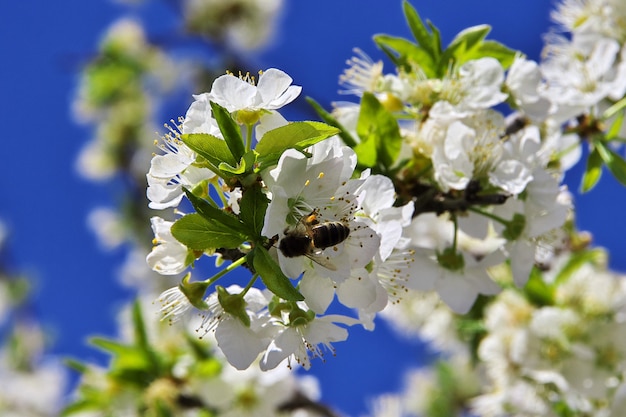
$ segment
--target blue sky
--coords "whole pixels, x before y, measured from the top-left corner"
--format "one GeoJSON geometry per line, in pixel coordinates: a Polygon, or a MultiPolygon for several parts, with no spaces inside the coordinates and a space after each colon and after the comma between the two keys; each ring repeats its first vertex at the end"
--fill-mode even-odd
{"type": "MultiPolygon", "coordinates": [[[[83,144],[92,136],[89,128],[75,124],[71,119],[70,103],[76,87],[80,67],[94,52],[102,32],[127,9],[118,4],[103,0],[27,0],[0,2],[0,51],[2,55],[0,66],[0,117],[4,144],[2,150],[0,208],[0,218],[9,225],[12,264],[36,280],[37,294],[34,306],[37,315],[56,337],[53,353],[66,356],[104,360],[99,354],[85,343],[87,336],[95,334],[115,335],[114,314],[118,306],[132,296],[113,279],[124,257],[122,249],[108,254],[100,250],[92,233],[85,227],[87,214],[93,207],[116,204],[111,187],[88,182],[75,174],[74,161],[83,144]]],[[[383,57],[370,39],[376,32],[408,37],[399,0],[290,1],[285,9],[273,48],[243,59],[260,68],[277,67],[292,75],[295,84],[303,85],[303,95],[313,97],[324,105],[339,99],[337,81],[354,47],[359,47],[376,59],[383,57]]],[[[381,325],[375,332],[353,331],[349,342],[336,345],[338,356],[314,365],[314,372],[320,379],[325,400],[352,415],[362,414],[368,409],[364,397],[398,388],[402,370],[421,361],[424,350],[415,343],[408,343],[381,325]]],[[[508,2],[489,0],[474,2],[455,0],[440,2],[422,0],[412,2],[422,16],[431,20],[440,28],[445,43],[459,31],[471,25],[486,23],[494,27],[490,37],[537,59],[542,45],[541,37],[549,28],[548,2],[543,0],[508,2]]],[[[623,208],[626,202],[626,191],[606,174],[600,185],[586,196],[575,194],[580,228],[593,231],[596,244],[610,248],[612,266],[626,271],[626,247],[623,243],[623,208]]],[[[154,37],[169,34],[176,23],[164,1],[152,0],[152,7],[138,10],[133,14],[146,23],[154,37]]],[[[579,166],[568,174],[567,180],[573,191],[577,191],[581,170],[579,166]]],[[[185,113],[184,107],[167,119],[185,113]]]]}

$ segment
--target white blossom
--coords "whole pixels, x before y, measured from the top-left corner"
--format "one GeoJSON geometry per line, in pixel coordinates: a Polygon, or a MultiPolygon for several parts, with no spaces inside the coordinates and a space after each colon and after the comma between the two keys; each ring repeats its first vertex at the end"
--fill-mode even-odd
{"type": "Polygon", "coordinates": [[[358,323],[355,319],[340,315],[327,315],[307,320],[304,324],[294,323],[289,323],[285,325],[275,322],[274,329],[275,334],[262,357],[260,365],[262,370],[273,369],[286,359],[290,367],[293,360],[306,369],[310,368],[312,358],[323,358],[324,354],[322,347],[334,354],[332,343],[346,340],[349,332],[343,327],[336,324],[351,325],[358,323]]]}
{"type": "Polygon", "coordinates": [[[231,74],[222,75],[213,82],[212,88],[207,98],[232,112],[243,110],[249,111],[276,110],[295,100],[301,91],[301,87],[292,85],[292,78],[282,71],[274,68],[270,68],[260,73],[256,86],[249,78],[243,79],[231,74]]]}
{"type": "Polygon", "coordinates": [[[171,228],[174,222],[167,221],[157,216],[151,217],[151,224],[155,237],[153,241],[154,245],[151,252],[147,255],[146,260],[149,266],[155,271],[163,275],[175,275],[184,271],[188,264],[189,251],[187,247],[174,238],[171,232],[171,228]]]}
{"type": "Polygon", "coordinates": [[[147,178],[148,185],[147,196],[150,201],[149,207],[153,209],[163,209],[171,207],[177,207],[184,196],[183,187],[192,188],[199,182],[210,179],[216,175],[207,168],[194,165],[197,155],[180,138],[180,134],[203,133],[221,137],[216,123],[209,113],[210,108],[204,96],[194,96],[196,100],[190,107],[179,131],[177,127],[168,127],[171,131],[162,137],[163,142],[159,148],[166,153],[159,155],[155,155],[152,159],[147,178]]]}

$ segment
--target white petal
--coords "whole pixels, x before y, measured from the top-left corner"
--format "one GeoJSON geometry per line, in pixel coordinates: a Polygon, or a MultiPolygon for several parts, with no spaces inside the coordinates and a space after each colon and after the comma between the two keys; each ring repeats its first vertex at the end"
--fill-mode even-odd
{"type": "Polygon", "coordinates": [[[162,155],[155,155],[152,159],[150,168],[148,174],[156,178],[164,178],[170,179],[179,174],[183,171],[193,162],[193,158],[187,157],[183,154],[175,153],[169,153],[162,155]]]}
{"type": "Polygon", "coordinates": [[[376,300],[377,292],[377,286],[369,277],[367,272],[363,267],[357,270],[353,270],[351,276],[337,287],[337,295],[342,304],[351,308],[365,308],[371,305],[376,300]]]}
{"type": "Polygon", "coordinates": [[[443,278],[438,279],[435,284],[436,289],[441,298],[451,309],[460,314],[464,314],[468,312],[472,306],[478,294],[475,288],[468,282],[460,276],[456,274],[450,274],[446,273],[443,278]]]}
{"type": "Polygon", "coordinates": [[[290,278],[297,278],[305,271],[306,262],[311,262],[305,256],[289,257],[284,256],[281,251],[278,251],[278,258],[281,269],[286,276],[290,278]]]}
{"type": "Polygon", "coordinates": [[[426,251],[417,249],[415,255],[414,260],[411,264],[409,278],[406,284],[408,288],[409,288],[421,291],[431,291],[435,289],[435,283],[442,272],[441,268],[435,259],[433,259],[434,255],[430,255],[435,251],[426,251]]]}
{"type": "Polygon", "coordinates": [[[327,344],[330,342],[334,342],[345,341],[348,337],[348,332],[345,328],[338,326],[331,321],[333,316],[328,316],[316,319],[307,325],[306,330],[306,336],[307,342],[315,345],[320,344],[327,344]]]}
{"type": "Polygon", "coordinates": [[[147,177],[148,181],[148,187],[146,193],[148,199],[150,200],[149,207],[153,209],[163,209],[171,207],[177,207],[182,199],[183,193],[182,188],[180,184],[168,184],[166,180],[157,179],[148,175],[147,177]]]}
{"type": "Polygon", "coordinates": [[[284,360],[299,349],[303,342],[301,337],[294,328],[287,328],[272,341],[267,348],[267,349],[260,362],[260,368],[265,371],[274,368],[284,360]]]}
{"type": "Polygon", "coordinates": [[[161,244],[153,248],[151,252],[146,256],[146,261],[150,268],[162,275],[176,275],[182,272],[187,268],[185,262],[187,255],[187,248],[183,245],[178,246],[174,244],[161,244]]]}
{"type": "Polygon", "coordinates": [[[270,68],[261,75],[257,87],[258,93],[261,97],[262,103],[262,107],[269,110],[277,109],[289,103],[299,96],[302,88],[298,86],[290,86],[293,81],[291,77],[282,71],[274,68],[270,68]]]}
{"type": "Polygon", "coordinates": [[[255,136],[257,141],[260,141],[265,133],[276,128],[284,126],[288,124],[288,122],[281,114],[276,111],[271,111],[273,112],[263,114],[260,119],[259,123],[255,128],[255,136]]]}
{"type": "Polygon", "coordinates": [[[229,316],[221,320],[215,332],[215,335],[218,345],[226,357],[229,363],[239,370],[247,369],[265,347],[267,343],[250,329],[241,323],[239,319],[229,316]]]}
{"type": "Polygon", "coordinates": [[[533,178],[529,169],[521,162],[517,160],[509,159],[500,162],[493,171],[489,172],[489,179],[491,183],[514,195],[518,195],[524,190],[526,186],[533,178]]]}
{"type": "Polygon", "coordinates": [[[303,276],[299,284],[299,290],[305,298],[306,305],[317,314],[324,314],[334,297],[335,291],[333,282],[330,279],[318,276],[312,272],[307,271],[303,276]]]}
{"type": "Polygon", "coordinates": [[[227,75],[219,76],[214,82],[211,91],[209,94],[209,99],[225,108],[230,112],[254,107],[256,103],[256,98],[257,88],[254,86],[232,75],[227,75]]]}

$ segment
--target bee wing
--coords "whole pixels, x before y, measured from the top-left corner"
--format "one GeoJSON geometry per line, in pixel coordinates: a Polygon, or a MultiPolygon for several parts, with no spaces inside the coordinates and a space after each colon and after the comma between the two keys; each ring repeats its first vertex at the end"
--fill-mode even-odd
{"type": "Polygon", "coordinates": [[[314,262],[332,271],[336,271],[337,267],[332,263],[328,257],[324,256],[319,253],[312,252],[305,255],[306,256],[314,262]]]}

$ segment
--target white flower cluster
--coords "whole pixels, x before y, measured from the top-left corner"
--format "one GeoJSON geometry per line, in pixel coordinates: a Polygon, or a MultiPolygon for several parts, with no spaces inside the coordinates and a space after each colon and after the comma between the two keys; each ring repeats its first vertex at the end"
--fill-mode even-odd
{"type": "MultiPolygon", "coordinates": [[[[84,409],[74,414],[83,417],[121,415],[130,417],[151,415],[165,406],[173,415],[202,416],[209,412],[213,415],[223,417],[254,416],[298,416],[305,417],[315,415],[306,410],[306,406],[316,405],[321,410],[319,382],[312,376],[300,376],[285,367],[266,372],[253,367],[241,371],[225,365],[224,359],[210,350],[211,345],[205,343],[191,348],[197,341],[189,335],[193,332],[191,321],[189,328],[168,326],[157,320],[145,320],[142,325],[145,336],[150,343],[152,357],[160,360],[159,371],[145,376],[138,381],[131,378],[120,378],[109,369],[91,365],[84,370],[78,394],[88,399],[101,395],[103,399],[97,409],[84,409]]],[[[118,316],[121,333],[121,342],[131,347],[137,342],[136,312],[129,308],[124,308],[118,316]]],[[[137,303],[141,311],[155,313],[155,307],[151,300],[141,299],[137,303]]],[[[32,394],[32,389],[22,387],[24,394],[32,394]]],[[[36,413],[33,406],[32,413],[19,415],[49,415],[36,413]]],[[[34,386],[46,395],[46,390],[38,385],[34,386]]],[[[44,396],[34,396],[42,403],[44,396]]],[[[48,390],[58,387],[51,383],[48,390]]]]}
{"type": "MultiPolygon", "coordinates": [[[[372,329],[374,316],[390,301],[395,301],[413,275],[410,271],[413,265],[412,251],[406,249],[403,228],[411,223],[412,203],[396,208],[394,186],[389,178],[366,171],[355,177],[356,153],[334,137],[300,150],[286,149],[274,164],[259,172],[258,179],[265,199],[269,200],[260,233],[267,240],[266,249],[283,274],[292,280],[303,297],[302,301],[279,301],[274,293],[247,286],[218,287],[203,299],[193,298],[186,289],[189,284],[188,276],[182,284],[163,293],[161,297],[164,316],[174,321],[193,306],[203,310],[202,330],[214,331],[217,343],[230,363],[239,369],[245,369],[260,356],[260,369],[272,369],[285,360],[294,360],[306,368],[310,368],[310,358],[324,355],[321,347],[333,350],[331,343],[346,340],[348,333],[345,327],[359,323],[372,329]],[[326,313],[334,299],[358,312],[358,318],[326,313]]],[[[292,79],[280,70],[270,69],[261,74],[256,84],[251,77],[237,77],[229,73],[216,79],[210,92],[196,96],[179,130],[172,128],[161,147],[165,154],[154,156],[147,178],[150,207],[157,209],[178,207],[186,191],[211,186],[220,194],[223,210],[244,217],[243,201],[245,192],[240,184],[229,186],[211,170],[202,165],[198,155],[182,141],[186,134],[205,134],[224,139],[211,108],[211,102],[221,106],[241,125],[251,133],[254,126],[256,141],[262,146],[266,133],[288,124],[277,110],[297,97],[302,88],[291,85],[292,79]]],[[[177,240],[172,233],[174,222],[153,216],[154,248],[147,258],[149,265],[160,274],[173,275],[181,273],[201,254],[177,240]]],[[[241,256],[223,271],[243,263],[251,249],[248,241],[236,249],[241,256]]],[[[229,257],[218,250],[219,262],[229,257]]],[[[251,147],[252,138],[248,137],[246,146],[251,147]]],[[[257,271],[265,282],[264,271],[257,271]]]]}
{"type": "Polygon", "coordinates": [[[562,30],[570,34],[569,38],[558,34],[552,34],[548,37],[544,53],[547,57],[541,64],[541,73],[545,81],[542,94],[550,98],[557,106],[554,117],[557,122],[563,122],[586,113],[598,113],[603,111],[614,101],[621,100],[626,92],[626,22],[626,5],[620,0],[596,0],[580,1],[564,0],[552,14],[553,19],[561,25],[562,30]]]}
{"type": "MultiPolygon", "coordinates": [[[[500,287],[489,278],[488,269],[508,258],[514,268],[516,285],[525,285],[539,246],[546,246],[553,237],[548,233],[564,224],[570,204],[565,191],[559,187],[561,173],[547,167],[555,155],[554,138],[549,141],[544,133],[554,107],[539,91],[539,85],[533,82],[539,75],[537,65],[518,57],[507,74],[496,59],[487,57],[467,62],[440,79],[425,78],[419,71],[382,75],[381,63],[372,63],[366,58],[349,61],[354,65],[343,74],[342,81],[350,86],[350,91],[362,94],[370,89],[388,110],[407,115],[400,126],[404,144],[399,160],[413,159],[421,167],[419,177],[406,170],[400,181],[413,188],[405,199],[415,201],[416,211],[412,224],[405,228],[404,235],[410,242],[407,247],[416,250],[416,269],[421,271],[415,288],[425,291],[435,290],[456,312],[467,312],[478,294],[496,294],[500,287]],[[520,128],[511,129],[511,119],[498,110],[506,100],[519,104],[515,117],[526,120],[520,128]],[[361,91],[355,88],[361,82],[361,91]]],[[[355,132],[360,106],[342,103],[333,112],[346,128],[355,132]]]]}
{"type": "MultiPolygon", "coordinates": [[[[486,392],[473,400],[473,406],[477,414],[483,416],[500,416],[504,414],[539,416],[553,415],[554,404],[560,402],[575,415],[616,416],[623,412],[623,381],[626,368],[626,323],[625,319],[626,283],[623,278],[590,263],[585,263],[569,276],[555,291],[553,304],[541,307],[534,305],[516,291],[506,290],[487,309],[485,322],[488,333],[479,346],[478,354],[486,371],[486,392]]],[[[550,285],[562,273],[572,258],[568,256],[557,259],[558,265],[544,278],[550,285]]]]}
{"type": "MultiPolygon", "coordinates": [[[[162,293],[163,315],[173,322],[192,307],[205,311],[204,329],[215,331],[218,344],[231,364],[242,370],[259,358],[262,370],[295,360],[308,369],[311,357],[322,356],[322,348],[347,338],[346,326],[358,323],[371,330],[377,314],[411,290],[435,293],[455,313],[469,313],[480,295],[494,296],[511,283],[520,288],[526,284],[535,265],[548,264],[565,236],[564,226],[572,208],[569,193],[561,183],[563,174],[581,155],[579,143],[589,138],[597,170],[604,163],[623,182],[623,167],[605,144],[601,111],[613,105],[613,116],[624,108],[614,105],[626,93],[626,67],[621,39],[594,32],[595,24],[572,27],[572,40],[548,44],[546,61],[537,64],[510,50],[497,58],[476,52],[465,56],[454,47],[444,51],[451,56],[449,62],[425,65],[403,55],[394,73],[384,74],[383,67],[359,51],[339,80],[361,103],[338,103],[332,113],[319,112],[339,130],[318,122],[287,122],[277,110],[296,99],[301,90],[286,73],[276,69],[265,70],[259,77],[226,75],[215,79],[211,91],[197,96],[178,126],[172,126],[161,147],[165,154],[154,156],[147,178],[151,209],[178,208],[185,195],[196,211],[173,221],[153,217],[154,247],[147,259],[152,269],[164,275],[179,275],[204,254],[232,263],[207,280],[193,282],[187,274],[179,286],[162,293]],[[252,271],[252,280],[242,286],[213,286],[223,275],[242,265],[252,271]],[[334,301],[355,310],[356,317],[329,314],[334,301]],[[493,272],[506,263],[512,272],[505,282],[498,281],[493,272]],[[253,285],[258,277],[268,290],[262,291],[253,285]]],[[[458,34],[457,44],[471,42],[487,29],[479,27],[458,34]]],[[[567,1],[555,18],[566,23],[567,1]]],[[[446,332],[432,332],[432,340],[446,340],[446,332]]],[[[590,174],[584,181],[590,187],[595,181],[590,174]]]]}

